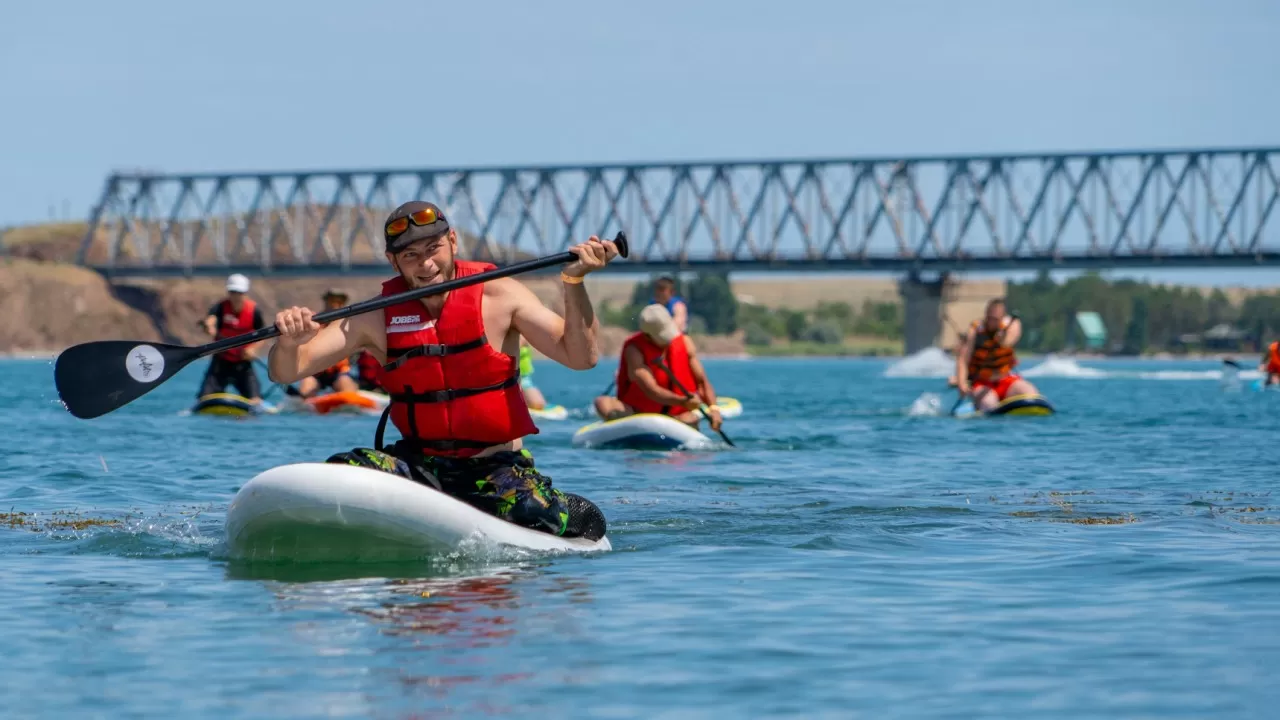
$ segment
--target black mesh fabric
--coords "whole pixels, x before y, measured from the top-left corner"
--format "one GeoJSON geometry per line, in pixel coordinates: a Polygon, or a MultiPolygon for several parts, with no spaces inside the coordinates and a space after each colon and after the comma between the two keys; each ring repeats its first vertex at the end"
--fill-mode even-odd
{"type": "Polygon", "coordinates": [[[584,497],[571,493],[564,493],[565,500],[569,513],[569,519],[564,536],[569,537],[582,537],[592,541],[600,539],[606,534],[606,522],[603,512],[593,503],[584,497]]]}

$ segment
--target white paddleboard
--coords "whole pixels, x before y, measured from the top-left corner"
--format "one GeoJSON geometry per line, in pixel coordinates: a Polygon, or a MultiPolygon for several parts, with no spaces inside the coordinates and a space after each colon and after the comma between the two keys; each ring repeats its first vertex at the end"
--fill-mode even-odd
{"type": "Polygon", "coordinates": [[[641,413],[613,420],[593,423],[580,428],[572,438],[572,447],[598,449],[670,450],[681,449],[705,449],[715,446],[714,441],[690,426],[671,417],[660,414],[641,413]]]}
{"type": "Polygon", "coordinates": [[[388,562],[414,560],[495,546],[538,551],[594,552],[612,550],[607,536],[594,541],[583,538],[564,538],[516,525],[488,514],[422,484],[389,473],[354,466],[328,463],[299,463],[276,467],[258,474],[239,490],[226,513],[227,550],[233,559],[314,562],[388,562]]]}

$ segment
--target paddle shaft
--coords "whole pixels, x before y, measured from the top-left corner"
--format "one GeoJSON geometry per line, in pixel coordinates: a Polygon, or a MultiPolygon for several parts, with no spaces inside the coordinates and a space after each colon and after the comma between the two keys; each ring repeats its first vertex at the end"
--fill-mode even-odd
{"type": "MultiPolygon", "coordinates": [[[[572,250],[557,254],[514,264],[470,276],[407,291],[393,295],[375,298],[314,315],[312,319],[316,322],[322,324],[389,307],[408,301],[442,294],[468,286],[577,260],[577,256],[572,250]]],[[[195,348],[198,352],[193,359],[280,336],[280,330],[273,324],[246,335],[231,337],[195,348]]],[[[620,231],[615,239],[622,258],[628,255],[625,234],[620,231]]]]}
{"type": "MultiPolygon", "coordinates": [[[[685,394],[686,398],[694,396],[678,379],[660,355],[655,360],[668,376],[679,391],[685,394]]],[[[722,430],[716,428],[716,431],[729,446],[733,447],[737,447],[722,430]]],[[[709,414],[704,407],[700,406],[697,410],[710,424],[711,420],[709,414]]]]}

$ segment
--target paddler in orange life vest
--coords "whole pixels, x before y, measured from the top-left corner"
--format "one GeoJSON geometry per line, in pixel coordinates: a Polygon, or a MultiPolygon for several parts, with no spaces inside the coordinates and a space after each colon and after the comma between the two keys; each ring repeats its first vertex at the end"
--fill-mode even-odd
{"type": "Polygon", "coordinates": [[[595,404],[596,413],[605,421],[638,413],[653,413],[669,415],[696,428],[702,416],[697,410],[706,404],[712,428],[718,431],[723,423],[713,388],[698,357],[694,344],[688,336],[681,333],[670,313],[663,305],[650,304],[640,312],[641,331],[630,336],[624,343],[615,382],[617,395],[596,397],[595,404]]]}
{"type": "MultiPolygon", "coordinates": [[[[297,389],[300,396],[305,398],[312,397],[324,389],[331,389],[335,392],[355,392],[358,388],[355,379],[350,375],[351,365],[349,359],[344,357],[334,365],[312,376],[305,378],[298,383],[297,389]]],[[[349,299],[346,291],[330,288],[322,297],[326,310],[334,310],[346,305],[349,299]]]]}
{"type": "MultiPolygon", "coordinates": [[[[228,277],[226,284],[227,296],[211,307],[203,322],[204,329],[212,337],[218,340],[250,333],[263,327],[264,323],[260,310],[254,301],[246,296],[250,287],[249,279],[241,274],[234,274],[228,277]]],[[[231,349],[214,355],[202,382],[198,397],[225,391],[229,385],[234,386],[241,396],[255,403],[261,401],[260,385],[252,362],[263,342],[258,343],[231,349]]]]}
{"type": "MultiPolygon", "coordinates": [[[[582,280],[586,274],[601,269],[618,254],[615,244],[594,237],[572,248],[579,259],[562,267],[563,317],[546,307],[528,288],[512,278],[500,278],[319,326],[309,308],[293,307],[276,314],[275,323],[281,334],[269,356],[270,377],[276,382],[293,383],[363,349],[383,363],[382,385],[391,397],[375,436],[374,448],[361,447],[329,457],[327,461],[382,470],[421,482],[513,523],[562,536],[602,537],[605,530],[604,516],[590,500],[553,488],[551,479],[535,469],[531,454],[522,445],[522,437],[538,433],[520,388],[517,358],[521,335],[546,357],[578,371],[593,368],[598,360],[598,323],[582,280]],[[388,416],[404,438],[383,448],[382,436],[388,416]]],[[[383,283],[383,297],[477,274],[495,266],[456,258],[457,234],[436,204],[414,200],[392,211],[383,227],[387,258],[397,275],[383,283]]]]}
{"type": "Polygon", "coordinates": [[[1264,386],[1280,383],[1280,341],[1270,344],[1259,365],[1258,370],[1266,374],[1264,382],[1264,386]]]}
{"type": "Polygon", "coordinates": [[[972,395],[976,410],[989,410],[1011,395],[1036,394],[1038,390],[1014,371],[1017,361],[1014,349],[1021,336],[1021,320],[1007,315],[1004,300],[997,298],[989,302],[983,319],[972,324],[956,357],[957,388],[962,395],[972,395]]]}

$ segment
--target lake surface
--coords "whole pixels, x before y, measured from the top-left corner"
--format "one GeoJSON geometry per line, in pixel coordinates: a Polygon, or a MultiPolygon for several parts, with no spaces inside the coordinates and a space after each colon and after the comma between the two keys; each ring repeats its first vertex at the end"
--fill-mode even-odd
{"type": "Polygon", "coordinates": [[[718,392],[741,399],[746,412],[724,426],[737,450],[671,454],[573,450],[569,438],[613,373],[612,360],[585,374],[539,363],[534,378],[550,400],[577,409],[568,421],[545,421],[529,443],[541,468],[561,487],[592,497],[608,514],[613,553],[549,557],[494,554],[395,566],[268,566],[231,563],[222,549],[224,510],[239,486],[261,470],[371,443],[376,418],[273,416],[240,420],[180,415],[194,400],[204,360],[128,407],[93,421],[75,420],[58,405],[50,361],[3,361],[9,380],[0,390],[0,511],[0,594],[4,717],[876,717],[1273,717],[1280,700],[1280,514],[1276,506],[1280,395],[1223,383],[1217,363],[1029,360],[1023,368],[1060,412],[1049,418],[949,419],[944,362],[929,353],[904,360],[824,359],[708,360],[718,392]]]}

